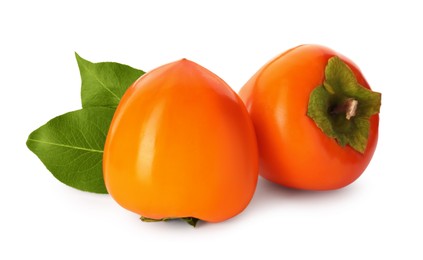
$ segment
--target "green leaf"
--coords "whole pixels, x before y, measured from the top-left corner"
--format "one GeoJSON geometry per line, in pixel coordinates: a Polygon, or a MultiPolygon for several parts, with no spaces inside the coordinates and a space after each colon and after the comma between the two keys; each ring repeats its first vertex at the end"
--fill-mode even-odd
{"type": "Polygon", "coordinates": [[[359,84],[352,70],[339,57],[335,56],[328,60],[328,63],[325,69],[325,79],[322,85],[316,87],[311,93],[309,101],[307,114],[328,137],[336,139],[340,146],[348,145],[360,153],[364,153],[367,145],[370,126],[369,118],[373,115],[379,113],[381,102],[381,94],[366,88],[359,84]]]}
{"type": "Polygon", "coordinates": [[[70,112],[54,118],[30,134],[26,143],[29,149],[37,155],[51,173],[60,181],[72,187],[85,191],[100,193],[107,193],[103,179],[102,168],[102,159],[105,140],[114,113],[114,109],[97,107],[95,108],[85,108],[81,110],[70,112]]]}
{"type": "Polygon", "coordinates": [[[83,109],[65,114],[51,120],[43,126],[31,133],[27,141],[28,148],[35,153],[56,178],[68,185],[81,190],[99,193],[107,193],[104,183],[102,171],[102,164],[103,148],[108,131],[115,109],[124,93],[130,85],[145,72],[122,64],[111,62],[93,63],[82,58],[76,53],[75,54],[82,79],[81,96],[83,109]]]}
{"type": "Polygon", "coordinates": [[[107,62],[93,63],[84,59],[75,53],[81,76],[82,85],[81,90],[82,108],[99,106],[116,108],[121,98],[129,86],[142,75],[146,72],[136,69],[126,65],[113,62],[107,62]]]}

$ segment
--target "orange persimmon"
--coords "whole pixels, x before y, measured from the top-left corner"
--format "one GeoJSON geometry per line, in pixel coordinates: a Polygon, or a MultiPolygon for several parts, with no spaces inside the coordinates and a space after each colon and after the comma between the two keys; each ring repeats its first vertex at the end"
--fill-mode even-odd
{"type": "Polygon", "coordinates": [[[254,130],[250,117],[242,101],[232,89],[220,78],[208,70],[189,60],[183,59],[155,69],[139,78],[125,93],[116,110],[106,141],[103,160],[104,178],[108,192],[121,206],[142,216],[147,220],[159,220],[173,218],[189,219],[193,218],[211,222],[219,222],[230,218],[238,214],[247,206],[255,191],[258,175],[258,152],[254,130]]]}
{"type": "Polygon", "coordinates": [[[245,85],[240,92],[240,96],[244,101],[253,121],[255,127],[259,149],[261,175],[270,181],[289,187],[310,190],[327,190],[341,188],[355,181],[367,167],[374,153],[378,137],[379,110],[381,101],[381,94],[372,91],[358,67],[346,57],[328,48],[317,45],[302,45],[287,51],[264,65],[245,85]]]}

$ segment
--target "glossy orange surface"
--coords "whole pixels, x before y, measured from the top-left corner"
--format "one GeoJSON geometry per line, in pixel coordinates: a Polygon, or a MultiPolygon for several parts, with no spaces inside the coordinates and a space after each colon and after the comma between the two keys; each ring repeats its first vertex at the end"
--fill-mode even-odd
{"type": "Polygon", "coordinates": [[[342,147],[333,139],[328,137],[318,128],[313,120],[306,115],[311,91],[322,83],[324,79],[324,70],[329,58],[337,55],[350,67],[356,76],[359,83],[365,87],[370,88],[357,66],[347,58],[325,47],[316,45],[302,45],[285,52],[265,65],[250,79],[240,91],[240,95],[246,105],[254,124],[258,141],[260,160],[260,174],[268,180],[293,188],[312,190],[324,190],[341,188],[355,181],[364,172],[372,157],[377,145],[379,116],[375,115],[370,118],[370,131],[366,151],[362,154],[354,150],[349,146],[342,147]]]}
{"type": "Polygon", "coordinates": [[[166,218],[194,217],[205,221],[216,222],[225,220],[238,214],[247,206],[254,193],[258,176],[258,153],[254,129],[248,113],[242,101],[223,80],[194,62],[184,59],[160,67],[144,75],[129,88],[123,97],[114,116],[105,145],[103,165],[106,187],[111,196],[123,207],[145,217],[157,219],[166,218]]]}

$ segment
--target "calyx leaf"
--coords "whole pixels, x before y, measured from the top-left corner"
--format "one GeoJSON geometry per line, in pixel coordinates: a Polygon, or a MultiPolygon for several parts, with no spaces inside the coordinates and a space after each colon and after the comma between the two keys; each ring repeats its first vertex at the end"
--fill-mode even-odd
{"type": "Polygon", "coordinates": [[[312,91],[309,101],[307,114],[327,136],[335,139],[342,146],[348,145],[360,153],[364,153],[367,145],[370,126],[370,117],[375,114],[379,113],[381,104],[381,94],[366,88],[359,84],[352,70],[339,57],[335,56],[328,60],[328,63],[325,69],[325,79],[322,85],[318,86],[312,91]],[[354,113],[349,113],[352,108],[354,113]],[[350,107],[352,103],[355,107],[350,107]]]}
{"type": "Polygon", "coordinates": [[[195,227],[197,223],[199,220],[198,218],[190,217],[174,218],[170,218],[154,219],[141,216],[141,218],[140,216],[141,221],[146,222],[159,222],[163,221],[165,222],[174,220],[178,220],[178,219],[183,221],[192,226],[195,227]]]}

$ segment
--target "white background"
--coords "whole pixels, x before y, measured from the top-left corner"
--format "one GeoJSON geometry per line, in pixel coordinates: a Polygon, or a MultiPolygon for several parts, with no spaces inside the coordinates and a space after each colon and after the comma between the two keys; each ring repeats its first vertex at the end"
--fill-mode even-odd
{"type": "Polygon", "coordinates": [[[0,85],[1,89],[0,114],[0,197],[1,201],[0,228],[0,259],[50,259],[152,259],[161,258],[184,259],[259,259],[387,259],[423,259],[423,200],[422,105],[423,69],[422,10],[416,1],[287,1],[102,1],[17,1],[0,2],[0,85]],[[121,208],[108,196],[86,193],[67,187],[55,179],[25,144],[29,133],[57,115],[80,108],[80,77],[73,51],[92,62],[117,61],[148,71],[160,65],[185,57],[202,65],[220,76],[236,91],[267,61],[287,49],[303,43],[320,43],[341,52],[359,65],[373,89],[383,93],[379,143],[373,160],[361,178],[347,188],[331,192],[304,192],[289,190],[260,179],[255,196],[246,210],[235,218],[219,224],[200,223],[196,229],[182,223],[142,223],[136,215],[121,208]]]}

